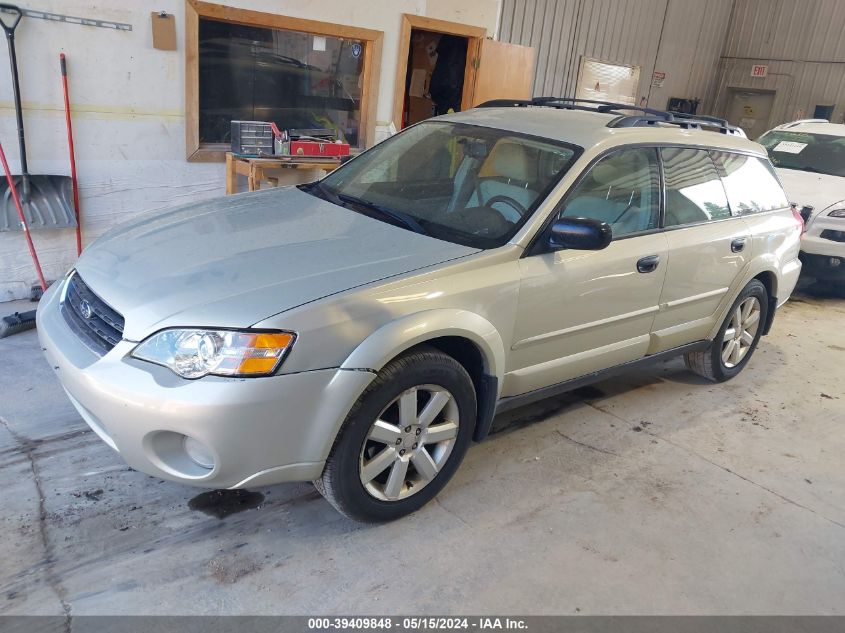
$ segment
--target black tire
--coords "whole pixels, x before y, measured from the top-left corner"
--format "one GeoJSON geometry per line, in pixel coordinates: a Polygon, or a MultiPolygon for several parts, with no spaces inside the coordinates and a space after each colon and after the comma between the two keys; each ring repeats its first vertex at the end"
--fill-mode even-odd
{"type": "Polygon", "coordinates": [[[756,349],[767,321],[769,303],[767,290],[759,280],[754,279],[745,286],[731,307],[713,342],[707,349],[688,353],[684,355],[685,363],[688,369],[701,376],[715,382],[724,382],[739,374],[748,362],[756,349]],[[734,314],[738,306],[751,297],[756,297],[759,303],[759,320],[757,329],[750,347],[741,360],[733,366],[729,366],[722,360],[723,345],[725,334],[730,326],[734,314]]]}
{"type": "Polygon", "coordinates": [[[476,419],[476,396],[472,381],[465,369],[453,358],[433,348],[421,347],[394,360],[384,367],[352,408],[339,432],[320,478],[314,482],[317,489],[339,512],[352,519],[363,522],[376,523],[395,520],[419,509],[439,493],[458,468],[471,442],[476,419]],[[417,491],[405,498],[390,501],[378,499],[368,492],[361,480],[359,461],[372,425],[390,403],[406,390],[422,385],[437,385],[451,393],[457,408],[459,419],[457,435],[449,453],[436,475],[417,491]]]}

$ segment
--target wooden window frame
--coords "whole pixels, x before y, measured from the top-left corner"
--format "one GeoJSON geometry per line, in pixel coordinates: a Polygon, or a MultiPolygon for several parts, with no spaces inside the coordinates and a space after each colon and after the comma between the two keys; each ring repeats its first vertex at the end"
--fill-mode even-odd
{"type": "Polygon", "coordinates": [[[363,138],[363,147],[369,147],[374,143],[376,114],[377,92],[379,78],[383,32],[375,30],[330,23],[226,6],[197,0],[186,0],[185,13],[185,123],[186,155],[187,161],[204,162],[223,162],[228,148],[223,144],[200,144],[199,135],[199,19],[204,18],[244,25],[300,32],[315,35],[359,40],[363,41],[363,80],[361,100],[359,138],[363,138]]]}
{"type": "Polygon", "coordinates": [[[468,38],[467,56],[461,104],[462,110],[471,108],[474,89],[475,74],[478,64],[481,43],[487,34],[486,28],[436,19],[410,14],[402,14],[395,87],[394,91],[393,122],[397,130],[402,130],[402,117],[404,106],[405,87],[408,65],[408,59],[412,29],[416,29],[461,36],[468,38]]]}

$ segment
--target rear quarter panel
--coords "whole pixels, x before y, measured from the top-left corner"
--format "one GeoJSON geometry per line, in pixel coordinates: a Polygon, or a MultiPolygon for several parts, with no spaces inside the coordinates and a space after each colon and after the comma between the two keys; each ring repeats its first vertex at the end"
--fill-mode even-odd
{"type": "Polygon", "coordinates": [[[721,307],[720,315],[709,337],[715,336],[729,309],[740,290],[753,279],[763,273],[773,273],[774,279],[772,291],[779,306],[786,302],[796,285],[801,269],[801,264],[798,255],[800,248],[800,231],[790,208],[780,210],[743,216],[742,220],[747,224],[751,237],[751,251],[748,263],[721,307]]]}
{"type": "Polygon", "coordinates": [[[788,208],[772,212],[744,216],[743,220],[747,223],[752,236],[752,259],[746,281],[767,270],[775,273],[776,281],[773,290],[779,306],[788,299],[796,285],[801,265],[798,259],[801,242],[801,235],[791,209],[788,208]]]}

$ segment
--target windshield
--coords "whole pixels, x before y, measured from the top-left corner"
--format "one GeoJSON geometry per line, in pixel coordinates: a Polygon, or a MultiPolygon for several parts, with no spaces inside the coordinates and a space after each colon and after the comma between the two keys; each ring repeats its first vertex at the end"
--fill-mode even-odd
{"type": "Polygon", "coordinates": [[[767,148],[772,163],[778,168],[799,170],[836,176],[845,177],[845,137],[821,134],[786,131],[769,131],[757,141],[767,148]]]}
{"type": "Polygon", "coordinates": [[[578,147],[498,129],[439,121],[430,121],[416,125],[376,146],[320,181],[300,187],[305,191],[339,205],[401,227],[440,239],[477,248],[493,248],[505,244],[518,230],[570,166],[580,151],[578,147]]]}

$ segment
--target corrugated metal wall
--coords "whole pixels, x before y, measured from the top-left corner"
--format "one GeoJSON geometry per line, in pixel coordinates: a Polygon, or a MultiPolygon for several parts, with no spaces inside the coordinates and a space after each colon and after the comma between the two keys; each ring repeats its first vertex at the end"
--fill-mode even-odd
{"type": "Polygon", "coordinates": [[[498,39],[536,47],[539,53],[533,94],[561,96],[574,94],[582,56],[615,63],[640,66],[640,97],[646,96],[652,105],[663,108],[670,96],[705,99],[715,86],[715,74],[732,5],[731,0],[504,0],[498,39]],[[662,87],[651,87],[652,73],[656,70],[667,74],[662,87]]]}
{"type": "Polygon", "coordinates": [[[845,114],[845,0],[503,0],[499,39],[538,48],[538,62],[534,85],[534,95],[574,95],[581,58],[586,56],[610,62],[641,66],[639,92],[655,107],[665,107],[669,97],[698,98],[703,102],[699,112],[725,115],[731,89],[755,89],[776,91],[769,127],[801,116],[812,116],[815,105],[836,105],[833,120],[841,122],[845,114]],[[752,78],[751,67],[755,64],[769,64],[768,78],[752,78]],[[667,74],[662,87],[651,87],[652,72],[656,70],[667,74]]]}
{"type": "Polygon", "coordinates": [[[793,119],[812,116],[816,105],[835,105],[833,120],[841,123],[845,114],[845,16],[845,3],[841,0],[737,0],[732,27],[726,42],[717,89],[716,112],[725,113],[732,88],[776,91],[768,127],[793,119]],[[767,78],[751,78],[751,66],[764,63],[769,66],[767,78]]]}

